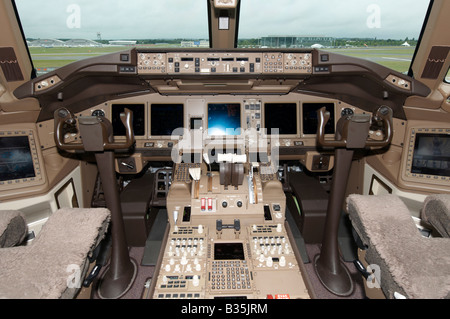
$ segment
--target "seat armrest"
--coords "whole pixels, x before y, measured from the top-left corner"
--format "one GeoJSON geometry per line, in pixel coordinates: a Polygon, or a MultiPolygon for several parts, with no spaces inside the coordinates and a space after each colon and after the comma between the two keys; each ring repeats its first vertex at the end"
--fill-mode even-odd
{"type": "Polygon", "coordinates": [[[27,234],[27,224],[24,216],[22,212],[11,210],[2,210],[0,213],[0,248],[12,247],[18,245],[23,242],[27,234]]]}

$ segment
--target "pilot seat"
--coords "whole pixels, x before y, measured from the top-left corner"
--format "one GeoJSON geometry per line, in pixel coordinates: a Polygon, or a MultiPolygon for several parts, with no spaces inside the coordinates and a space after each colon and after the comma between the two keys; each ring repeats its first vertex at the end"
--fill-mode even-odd
{"type": "Polygon", "coordinates": [[[421,219],[440,234],[436,235],[424,236],[420,231],[403,201],[395,195],[388,195],[350,195],[347,199],[347,209],[355,231],[362,265],[370,265],[369,272],[360,265],[360,270],[366,278],[366,294],[369,298],[408,299],[450,299],[450,194],[431,195],[426,198],[421,211],[421,219]]]}
{"type": "Polygon", "coordinates": [[[90,264],[90,258],[94,256],[94,251],[104,237],[110,222],[110,210],[102,208],[89,209],[75,208],[63,208],[52,214],[34,239],[25,246],[24,242],[27,234],[27,224],[23,213],[19,211],[0,211],[0,299],[71,299],[77,297],[90,264]]]}

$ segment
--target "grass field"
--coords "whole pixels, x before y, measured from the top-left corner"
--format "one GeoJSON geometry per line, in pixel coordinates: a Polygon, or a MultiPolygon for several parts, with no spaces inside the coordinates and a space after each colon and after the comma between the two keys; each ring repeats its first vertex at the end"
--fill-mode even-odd
{"type": "Polygon", "coordinates": [[[31,47],[30,52],[35,68],[39,69],[58,68],[79,60],[91,57],[99,56],[110,53],[121,51],[126,49],[125,47],[120,46],[116,47],[73,47],[69,48],[61,47],[48,48],[40,47],[31,47]]]}
{"type": "Polygon", "coordinates": [[[408,72],[415,49],[415,47],[375,47],[373,48],[360,48],[332,49],[328,49],[328,51],[360,58],[366,59],[371,61],[382,65],[402,73],[408,72]]]}
{"type": "MultiPolygon", "coordinates": [[[[76,61],[91,57],[99,56],[110,53],[126,50],[128,47],[120,46],[116,46],[112,47],[108,46],[106,47],[84,47],[62,48],[41,48],[31,47],[30,50],[34,65],[40,72],[45,72],[44,69],[51,69],[58,68],[76,61]]],[[[375,47],[371,48],[353,48],[331,49],[323,49],[332,52],[352,56],[369,60],[400,72],[404,73],[408,71],[415,48],[413,47],[375,47]]]]}

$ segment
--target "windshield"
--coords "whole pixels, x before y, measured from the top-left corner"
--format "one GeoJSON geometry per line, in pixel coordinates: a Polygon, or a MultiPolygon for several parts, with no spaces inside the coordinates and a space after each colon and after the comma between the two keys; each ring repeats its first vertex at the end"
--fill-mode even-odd
{"type": "Polygon", "coordinates": [[[159,1],[137,0],[111,0],[105,1],[93,0],[47,0],[43,1],[27,0],[16,0],[16,5],[33,62],[38,74],[45,73],[75,61],[90,57],[124,50],[131,47],[167,48],[172,47],[209,47],[207,0],[169,0],[159,1]]]}
{"type": "MultiPolygon", "coordinates": [[[[119,51],[132,47],[165,48],[194,47],[209,48],[210,44],[208,24],[208,0],[166,0],[162,1],[130,0],[47,0],[43,1],[27,0],[16,0],[16,5],[34,65],[39,75],[81,59],[119,51]]],[[[238,33],[238,48],[318,48],[329,51],[368,59],[403,73],[408,72],[420,34],[430,0],[344,0],[322,0],[310,1],[288,0],[241,0],[238,33]]]]}
{"type": "Polygon", "coordinates": [[[429,0],[417,0],[413,1],[405,0],[324,0],[314,1],[280,0],[275,1],[263,0],[241,0],[241,7],[239,33],[239,47],[296,48],[319,48],[329,51],[364,58],[383,65],[403,73],[408,71],[411,63],[429,5],[429,0]]]}

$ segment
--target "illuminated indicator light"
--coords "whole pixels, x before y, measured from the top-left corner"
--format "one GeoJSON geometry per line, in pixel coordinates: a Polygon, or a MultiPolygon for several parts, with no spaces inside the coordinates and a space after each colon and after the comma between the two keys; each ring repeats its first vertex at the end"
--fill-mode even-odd
{"type": "Polygon", "coordinates": [[[203,198],[201,200],[201,210],[204,211],[206,210],[206,200],[207,199],[203,198]]]}
{"type": "Polygon", "coordinates": [[[208,198],[208,210],[211,211],[213,209],[212,204],[212,198],[208,198]]]}
{"type": "Polygon", "coordinates": [[[291,299],[289,294],[276,294],[275,297],[275,299],[291,299]]]}

